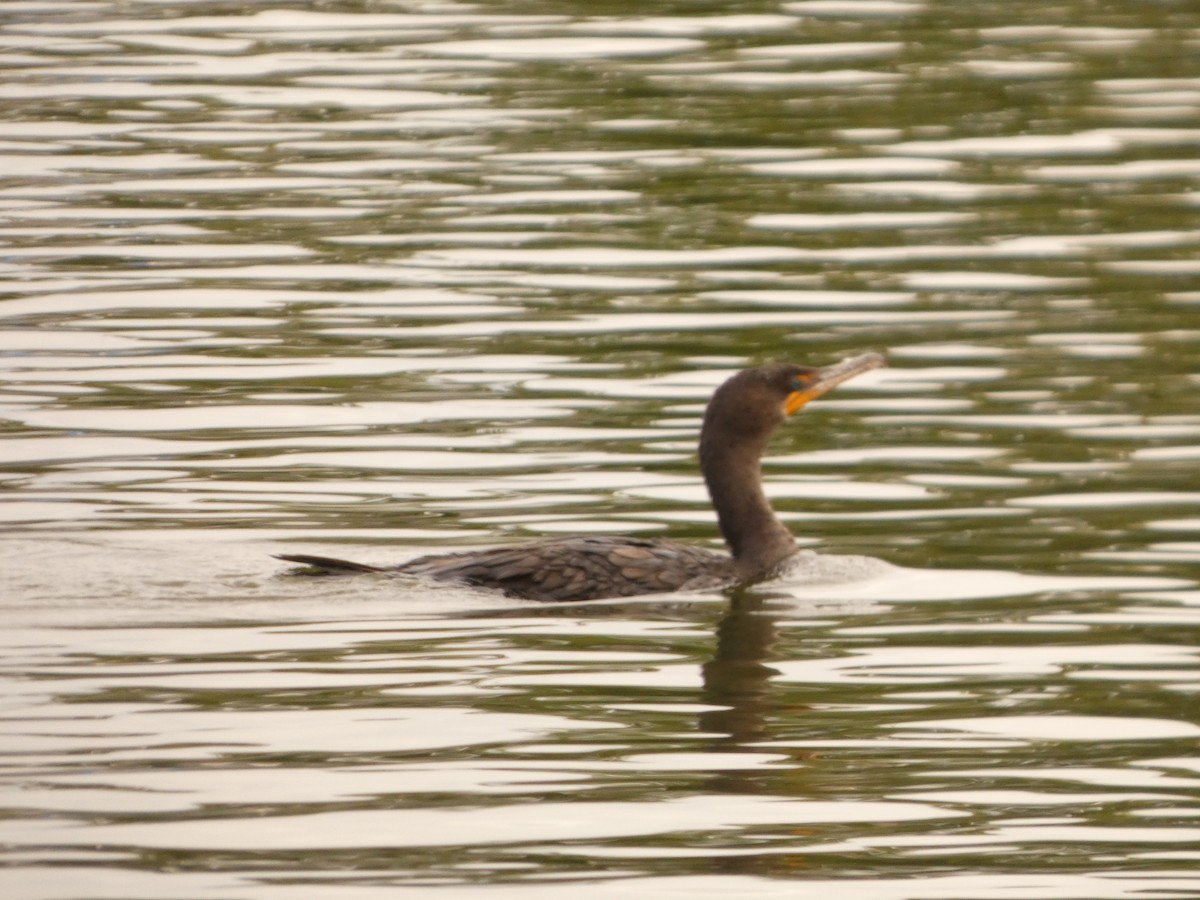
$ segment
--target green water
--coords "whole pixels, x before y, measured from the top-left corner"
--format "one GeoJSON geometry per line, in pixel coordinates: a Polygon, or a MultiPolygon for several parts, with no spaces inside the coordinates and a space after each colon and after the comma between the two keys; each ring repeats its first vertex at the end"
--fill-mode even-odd
{"type": "Polygon", "coordinates": [[[1018,3],[494,4],[111,2],[7,4],[0,21],[0,470],[5,634],[0,826],[3,895],[16,898],[269,898],[621,896],[1068,898],[1185,897],[1197,892],[1196,611],[1200,199],[1200,15],[1190,2],[1018,3]],[[780,431],[764,464],[769,494],[810,555],[787,577],[751,590],[555,608],[397,579],[302,580],[285,577],[271,553],[311,551],[387,563],[424,553],[580,531],[718,541],[692,450],[706,398],[728,373],[769,358],[820,364],[869,348],[887,352],[891,366],[838,388],[780,431]]]}

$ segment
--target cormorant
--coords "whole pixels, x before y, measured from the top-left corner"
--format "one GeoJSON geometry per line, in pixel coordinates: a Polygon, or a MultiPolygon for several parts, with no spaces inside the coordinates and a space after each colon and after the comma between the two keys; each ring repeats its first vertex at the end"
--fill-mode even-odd
{"type": "Polygon", "coordinates": [[[581,535],[548,538],[511,546],[426,556],[392,567],[379,567],[325,557],[283,553],[276,558],[316,567],[308,574],[401,573],[499,590],[509,596],[548,602],[567,602],[677,591],[711,589],[759,581],[777,574],[798,549],[792,535],[775,514],[761,486],[761,459],[774,430],[805,404],[852,377],[886,364],[882,354],[864,353],[820,369],[775,362],[738,372],[717,388],[706,409],[699,441],[700,465],[729,555],[670,540],[581,535]]]}

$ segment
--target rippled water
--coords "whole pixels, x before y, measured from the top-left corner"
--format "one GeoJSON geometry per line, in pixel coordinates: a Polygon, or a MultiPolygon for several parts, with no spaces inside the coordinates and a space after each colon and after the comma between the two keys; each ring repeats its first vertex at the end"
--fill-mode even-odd
{"type": "Polygon", "coordinates": [[[954,3],[865,0],[692,4],[14,0],[0,9],[0,444],[4,569],[0,892],[14,898],[588,897],[1057,898],[1175,898],[1200,892],[1198,609],[1200,410],[1200,13],[1191,2],[954,3]],[[272,552],[323,552],[376,562],[545,534],[613,532],[715,541],[692,450],[705,398],[728,373],[768,357],[820,363],[866,349],[887,350],[892,365],[848,384],[788,425],[766,461],[770,495],[810,551],[786,578],[746,592],[544,607],[410,579],[289,579],[272,552]]]}

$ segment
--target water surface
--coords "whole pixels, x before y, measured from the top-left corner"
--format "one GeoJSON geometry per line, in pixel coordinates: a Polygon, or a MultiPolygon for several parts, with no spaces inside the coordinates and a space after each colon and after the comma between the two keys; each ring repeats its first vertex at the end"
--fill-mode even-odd
{"type": "Polygon", "coordinates": [[[1199,408],[1200,17],[1188,2],[1031,3],[851,2],[587,4],[76,2],[9,2],[0,18],[0,444],[4,649],[0,889],[12,898],[235,898],[728,896],[855,898],[1174,898],[1200,890],[1196,560],[1200,559],[1199,408]],[[727,374],[766,358],[822,363],[869,348],[888,352],[891,366],[846,384],[781,431],[765,464],[769,492],[807,550],[787,577],[748,591],[548,607],[406,579],[296,580],[270,554],[317,551],[375,562],[551,534],[605,532],[717,541],[692,449],[705,399],[727,374]]]}

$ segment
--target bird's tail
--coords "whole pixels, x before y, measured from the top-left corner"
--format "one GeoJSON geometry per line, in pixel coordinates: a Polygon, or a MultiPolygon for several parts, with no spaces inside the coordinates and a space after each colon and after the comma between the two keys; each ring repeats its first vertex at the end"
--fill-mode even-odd
{"type": "Polygon", "coordinates": [[[286,561],[299,563],[311,568],[298,570],[293,574],[308,575],[343,575],[380,572],[384,570],[379,567],[328,557],[300,554],[277,554],[275,558],[286,561]]]}

